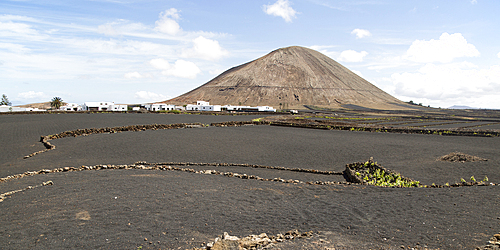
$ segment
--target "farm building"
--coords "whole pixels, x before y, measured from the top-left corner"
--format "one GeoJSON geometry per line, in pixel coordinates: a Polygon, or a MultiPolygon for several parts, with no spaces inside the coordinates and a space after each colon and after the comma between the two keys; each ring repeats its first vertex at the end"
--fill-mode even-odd
{"type": "Polygon", "coordinates": [[[127,105],[115,104],[113,103],[115,102],[85,102],[82,107],[83,112],[84,111],[127,111],[127,105]]]}
{"type": "Polygon", "coordinates": [[[273,107],[267,106],[259,106],[255,107],[247,106],[238,106],[226,105],[222,107],[223,110],[232,111],[251,112],[276,112],[276,109],[273,109],[273,107]]]}
{"type": "Polygon", "coordinates": [[[35,111],[47,111],[43,109],[42,109],[27,107],[29,108],[16,107],[4,105],[1,105],[0,108],[0,112],[18,112],[35,111]]]}
{"type": "Polygon", "coordinates": [[[196,105],[190,104],[186,105],[186,111],[220,111],[222,110],[221,105],[210,105],[209,102],[201,101],[197,101],[197,103],[196,105]]]}
{"type": "Polygon", "coordinates": [[[161,103],[157,103],[153,104],[148,104],[143,106],[149,111],[163,111],[176,110],[176,106],[174,105],[167,104],[161,103]]]}
{"type": "Polygon", "coordinates": [[[80,111],[82,110],[82,106],[75,103],[68,103],[65,105],[60,107],[59,110],[66,111],[80,111]]]}

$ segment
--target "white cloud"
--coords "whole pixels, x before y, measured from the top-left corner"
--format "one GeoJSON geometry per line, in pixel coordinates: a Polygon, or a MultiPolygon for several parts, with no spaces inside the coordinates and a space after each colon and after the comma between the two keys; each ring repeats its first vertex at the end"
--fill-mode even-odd
{"type": "Polygon", "coordinates": [[[163,101],[167,99],[167,98],[165,95],[157,93],[146,91],[139,91],[135,93],[135,98],[138,99],[148,102],[152,102],[163,101]]]}
{"type": "Polygon", "coordinates": [[[166,60],[160,58],[158,59],[154,59],[149,62],[154,67],[161,70],[163,75],[183,78],[187,78],[194,79],[202,71],[192,62],[181,60],[177,60],[173,65],[169,64],[166,60]]]}
{"type": "Polygon", "coordinates": [[[369,53],[365,51],[359,52],[357,52],[353,50],[345,50],[344,52],[343,50],[337,60],[343,62],[362,62],[364,57],[369,53]]]}
{"type": "Polygon", "coordinates": [[[219,42],[215,40],[208,39],[202,36],[200,36],[193,40],[193,48],[185,49],[183,50],[182,55],[184,57],[190,57],[199,58],[207,60],[217,60],[229,54],[229,52],[220,46],[219,42]]]}
{"type": "Polygon", "coordinates": [[[440,62],[445,63],[451,62],[453,59],[463,57],[476,57],[480,54],[474,45],[468,43],[461,33],[450,34],[444,32],[437,41],[433,39],[429,41],[419,40],[414,41],[406,53],[405,58],[412,61],[424,63],[440,62]]]}
{"type": "Polygon", "coordinates": [[[98,26],[98,32],[109,36],[125,35],[134,33],[141,32],[148,30],[148,28],[144,25],[140,23],[132,23],[127,20],[121,19],[114,22],[112,22],[101,25],[98,26]]]}
{"type": "Polygon", "coordinates": [[[368,37],[372,35],[368,30],[360,29],[355,29],[350,33],[356,35],[356,38],[361,38],[368,37]]]}
{"type": "Polygon", "coordinates": [[[477,4],[477,0],[471,0],[471,4],[477,4]]]}
{"type": "Polygon", "coordinates": [[[32,25],[16,22],[8,21],[6,22],[0,22],[0,38],[3,38],[11,42],[13,42],[16,40],[23,42],[30,41],[40,41],[48,38],[48,35],[42,34],[31,26],[32,25]]]}
{"type": "Polygon", "coordinates": [[[37,30],[32,29],[30,25],[22,23],[8,22],[0,22],[0,31],[2,35],[12,34],[10,35],[19,34],[38,34],[37,30]]]}
{"type": "Polygon", "coordinates": [[[0,41],[0,49],[4,49],[17,53],[21,53],[30,52],[31,50],[23,45],[19,44],[7,43],[1,43],[0,41]]]}
{"type": "Polygon", "coordinates": [[[281,17],[287,22],[292,22],[292,19],[297,17],[296,16],[297,12],[290,6],[290,2],[287,0],[278,0],[277,2],[271,5],[265,5],[264,4],[263,9],[266,14],[281,17]]]}
{"type": "Polygon", "coordinates": [[[150,64],[154,67],[158,69],[165,70],[170,68],[170,64],[166,60],[159,58],[157,59],[152,59],[150,62],[150,64]]]}
{"type": "Polygon", "coordinates": [[[418,99],[425,100],[436,106],[446,107],[455,104],[482,107],[495,107],[500,108],[500,100],[497,99],[500,92],[500,66],[496,65],[486,69],[482,69],[471,63],[464,62],[438,65],[432,64],[427,64],[415,72],[396,73],[391,76],[391,80],[395,87],[394,93],[399,96],[403,96],[412,99],[418,99]]]}
{"type": "Polygon", "coordinates": [[[72,40],[62,40],[61,42],[66,44],[67,47],[71,48],[75,51],[98,53],[106,54],[142,56],[147,55],[158,55],[159,51],[163,54],[167,53],[171,54],[173,50],[171,46],[162,44],[143,41],[132,40],[112,39],[105,40],[99,39],[76,39],[72,40]]]}
{"type": "Polygon", "coordinates": [[[27,92],[23,92],[18,94],[18,97],[25,100],[30,99],[37,99],[45,97],[45,94],[42,92],[29,91],[27,92]]]}
{"type": "Polygon", "coordinates": [[[498,58],[500,58],[500,51],[497,55],[498,58]]]}
{"type": "Polygon", "coordinates": [[[179,34],[182,30],[180,26],[177,22],[176,19],[177,21],[180,17],[179,12],[176,8],[172,8],[164,12],[160,13],[159,17],[160,19],[154,23],[156,24],[155,30],[156,30],[160,32],[165,33],[169,35],[175,35],[179,34]]]}
{"type": "Polygon", "coordinates": [[[128,79],[132,79],[135,78],[140,79],[138,78],[142,78],[146,77],[142,75],[136,71],[137,72],[130,72],[125,74],[124,77],[128,79]]]}

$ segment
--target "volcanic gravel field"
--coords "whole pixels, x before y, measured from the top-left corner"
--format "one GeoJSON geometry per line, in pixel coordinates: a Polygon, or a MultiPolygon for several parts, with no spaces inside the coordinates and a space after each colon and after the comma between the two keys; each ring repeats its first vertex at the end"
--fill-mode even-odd
{"type": "Polygon", "coordinates": [[[94,170],[41,174],[0,182],[0,193],[33,187],[6,197],[0,204],[0,249],[61,249],[65,248],[102,249],[186,249],[203,246],[224,232],[241,237],[253,234],[267,233],[273,235],[295,229],[315,232],[316,238],[285,242],[272,249],[472,249],[486,244],[489,238],[500,231],[500,185],[439,188],[387,188],[353,184],[313,185],[317,181],[345,182],[344,176],[263,168],[255,168],[236,164],[246,164],[342,172],[349,163],[366,161],[371,157],[381,165],[426,185],[452,183],[475,176],[479,181],[488,176],[488,183],[500,183],[500,137],[484,137],[383,133],[312,129],[265,125],[230,127],[205,127],[98,134],[50,140],[55,149],[23,159],[26,155],[45,149],[39,137],[71,130],[145,124],[210,123],[230,121],[249,121],[260,116],[145,114],[41,114],[37,115],[0,115],[0,137],[4,147],[0,154],[0,178],[35,170],[82,166],[132,164],[141,161],[152,163],[167,162],[230,163],[226,166],[202,165],[183,167],[198,170],[210,170],[300,181],[296,183],[239,178],[181,171],[128,169],[94,170]],[[436,159],[451,152],[461,152],[488,160],[474,162],[443,162],[436,159]],[[52,180],[53,185],[36,186],[52,180]]]}

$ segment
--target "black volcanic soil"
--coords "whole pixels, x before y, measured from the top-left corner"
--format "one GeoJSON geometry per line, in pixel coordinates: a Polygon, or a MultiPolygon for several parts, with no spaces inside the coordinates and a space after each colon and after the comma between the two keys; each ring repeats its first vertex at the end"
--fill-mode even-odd
{"type": "MultiPolygon", "coordinates": [[[[243,236],[265,232],[275,234],[294,229],[318,232],[328,241],[321,246],[339,249],[399,249],[403,246],[437,249],[470,249],[485,244],[492,235],[500,231],[500,186],[480,186],[453,188],[387,188],[353,185],[336,185],[326,186],[270,182],[173,171],[147,170],[99,170],[38,175],[0,183],[0,193],[36,185],[51,180],[55,185],[39,187],[14,194],[0,203],[0,244],[3,249],[49,249],[74,248],[135,249],[140,246],[150,249],[182,249],[200,246],[226,231],[232,235],[243,236]]],[[[3,144],[13,146],[1,154],[0,177],[25,171],[72,166],[104,164],[131,164],[137,161],[160,162],[176,161],[241,163],[340,171],[349,163],[366,160],[372,156],[381,165],[428,185],[458,182],[473,175],[480,181],[486,175],[494,183],[500,183],[500,138],[379,133],[321,130],[268,126],[216,127],[103,134],[52,140],[57,149],[26,159],[21,157],[43,148],[38,141],[40,136],[62,132],[69,129],[159,123],[197,122],[207,123],[228,120],[252,120],[253,116],[201,116],[142,114],[61,114],[57,115],[25,115],[1,116],[0,131],[3,144]],[[439,157],[457,151],[488,159],[484,161],[462,163],[437,161],[439,157]]],[[[219,168],[223,171],[252,174],[267,178],[295,179],[304,181],[327,180],[340,181],[341,176],[326,176],[287,171],[238,167],[219,168]]],[[[299,242],[293,246],[283,244],[282,249],[301,249],[299,242]]],[[[209,166],[198,169],[217,169],[209,166]]]]}

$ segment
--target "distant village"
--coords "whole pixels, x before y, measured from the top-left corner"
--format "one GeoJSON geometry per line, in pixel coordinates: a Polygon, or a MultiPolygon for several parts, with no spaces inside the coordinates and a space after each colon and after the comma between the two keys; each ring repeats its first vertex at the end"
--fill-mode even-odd
{"type": "MultiPolygon", "coordinates": [[[[268,106],[258,106],[254,107],[250,106],[215,105],[212,105],[208,102],[204,101],[197,101],[197,104],[188,104],[183,106],[161,103],[155,103],[136,105],[131,106],[129,110],[129,105],[123,104],[116,104],[113,102],[86,102],[81,105],[74,103],[67,103],[57,109],[49,111],[65,111],[69,112],[78,111],[114,111],[118,112],[135,111],[139,111],[142,109],[155,112],[162,111],[204,111],[219,112],[223,111],[236,112],[276,112],[275,108],[268,106]]],[[[5,105],[0,105],[0,112],[43,112],[49,110],[34,108],[28,108],[16,107],[5,105]]]]}

